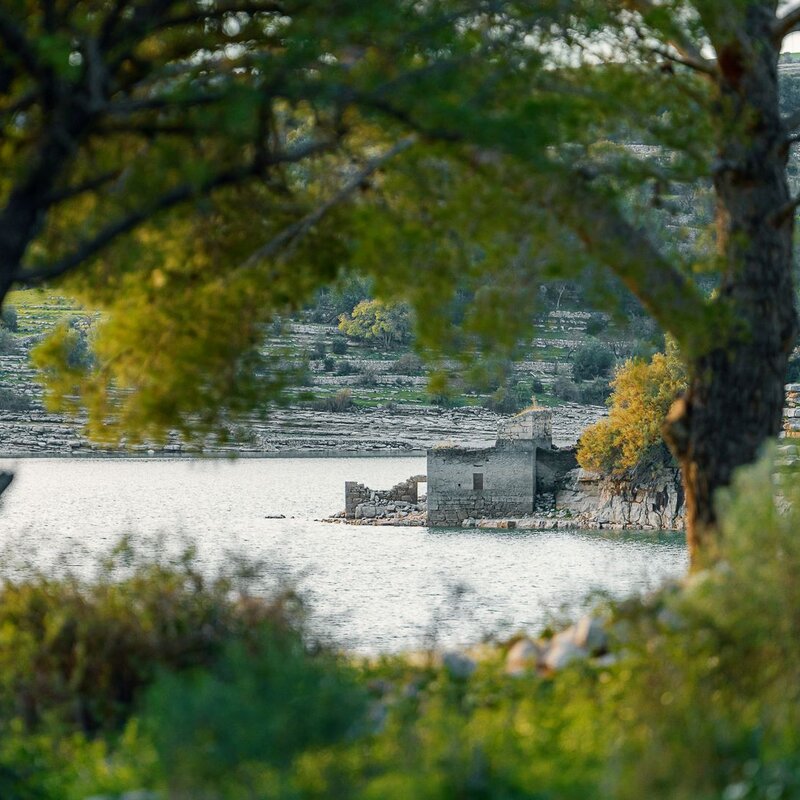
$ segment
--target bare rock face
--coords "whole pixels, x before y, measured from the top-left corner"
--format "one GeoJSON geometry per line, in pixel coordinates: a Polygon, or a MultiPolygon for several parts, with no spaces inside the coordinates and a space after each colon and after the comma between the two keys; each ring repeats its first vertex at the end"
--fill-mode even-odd
{"type": "Polygon", "coordinates": [[[684,499],[679,470],[675,467],[664,467],[644,478],[613,478],[577,469],[568,474],[563,487],[556,495],[556,508],[569,512],[576,519],[576,523],[585,527],[681,530],[684,526],[684,499]]]}

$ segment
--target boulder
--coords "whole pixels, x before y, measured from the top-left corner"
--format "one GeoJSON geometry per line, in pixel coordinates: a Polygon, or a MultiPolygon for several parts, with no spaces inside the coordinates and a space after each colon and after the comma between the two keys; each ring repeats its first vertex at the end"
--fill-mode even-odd
{"type": "Polygon", "coordinates": [[[475,672],[477,665],[473,659],[466,655],[457,651],[448,651],[443,654],[442,661],[443,665],[452,678],[466,680],[475,672]]]}
{"type": "Polygon", "coordinates": [[[557,671],[576,661],[587,658],[588,652],[576,645],[572,638],[572,634],[569,630],[557,635],[552,639],[543,659],[543,664],[550,670],[557,671]]]}
{"type": "Polygon", "coordinates": [[[572,632],[572,640],[576,646],[593,654],[598,654],[606,650],[608,645],[608,638],[601,620],[597,617],[586,615],[567,630],[572,632]]]}
{"type": "Polygon", "coordinates": [[[513,676],[519,676],[535,668],[541,659],[543,654],[541,647],[535,642],[528,638],[524,638],[517,641],[509,650],[506,657],[505,668],[506,673],[513,676]]]}

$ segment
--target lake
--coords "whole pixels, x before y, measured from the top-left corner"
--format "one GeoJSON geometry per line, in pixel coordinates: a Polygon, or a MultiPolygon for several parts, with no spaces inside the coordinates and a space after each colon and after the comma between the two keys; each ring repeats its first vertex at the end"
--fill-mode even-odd
{"type": "Polygon", "coordinates": [[[646,591],[686,570],[688,562],[683,534],[667,533],[451,530],[333,525],[318,520],[343,508],[344,480],[357,480],[375,488],[387,488],[408,476],[426,472],[425,458],[276,458],[227,460],[80,458],[6,460],[1,466],[15,470],[15,481],[0,500],[0,543],[28,553],[45,569],[63,552],[74,569],[89,569],[93,554],[108,548],[123,533],[146,535],[161,534],[176,546],[189,536],[210,568],[235,553],[267,561],[275,577],[294,580],[311,605],[313,630],[347,647],[367,653],[417,649],[435,641],[439,646],[463,646],[491,633],[505,635],[524,628],[534,633],[560,613],[576,614],[591,604],[590,593],[600,591],[617,596],[646,591]]]}

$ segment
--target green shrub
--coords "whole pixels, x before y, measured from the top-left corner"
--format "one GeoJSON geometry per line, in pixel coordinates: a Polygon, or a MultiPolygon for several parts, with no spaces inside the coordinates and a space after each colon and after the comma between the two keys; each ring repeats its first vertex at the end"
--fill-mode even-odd
{"type": "Polygon", "coordinates": [[[340,413],[355,410],[355,405],[352,395],[351,389],[342,389],[334,395],[320,398],[312,402],[312,407],[318,411],[340,413]]]}
{"type": "Polygon", "coordinates": [[[347,352],[348,346],[347,339],[343,336],[335,336],[332,342],[331,348],[333,353],[337,355],[343,355],[347,352]]]}
{"type": "Polygon", "coordinates": [[[591,340],[578,348],[574,356],[572,366],[572,376],[575,381],[591,380],[600,377],[607,377],[613,368],[615,359],[613,352],[603,344],[595,340],[591,340]]]}
{"type": "Polygon", "coordinates": [[[0,388],[0,410],[7,411],[22,411],[29,410],[32,406],[29,396],[19,390],[11,388],[0,388]]]}
{"type": "Polygon", "coordinates": [[[317,339],[312,346],[310,357],[309,355],[310,360],[323,360],[326,355],[326,344],[324,339],[317,339]]]}
{"type": "Polygon", "coordinates": [[[340,376],[345,376],[355,374],[358,370],[356,365],[349,361],[345,360],[341,360],[337,365],[336,370],[336,374],[340,376]]]}
{"type": "MultiPolygon", "coordinates": [[[[502,414],[515,414],[530,406],[533,402],[534,388],[534,383],[530,381],[517,381],[500,387],[484,401],[483,406],[488,409],[502,414]]],[[[542,382],[538,382],[540,387],[542,382]]]]}
{"type": "Polygon", "coordinates": [[[611,387],[608,380],[603,378],[599,378],[592,381],[582,383],[578,386],[579,402],[588,405],[604,405],[611,393],[611,387]]]}
{"type": "Polygon", "coordinates": [[[329,373],[334,371],[336,367],[335,359],[331,357],[326,357],[324,361],[324,371],[329,373]]]}
{"type": "Polygon", "coordinates": [[[18,342],[12,333],[8,329],[4,328],[0,328],[0,355],[10,355],[16,353],[18,350],[18,342]]]}
{"type": "Polygon", "coordinates": [[[597,313],[593,313],[587,322],[586,327],[586,333],[591,336],[595,336],[607,330],[609,325],[609,320],[607,314],[597,313]]]}
{"type": "Polygon", "coordinates": [[[395,374],[400,375],[405,375],[415,376],[423,374],[423,363],[421,358],[414,353],[409,353],[402,354],[391,366],[390,371],[395,374]]]}
{"type": "Polygon", "coordinates": [[[29,730],[48,722],[87,732],[117,728],[124,724],[141,692],[161,669],[177,670],[209,665],[230,641],[246,641],[263,622],[288,623],[290,606],[282,601],[272,605],[247,598],[241,591],[236,573],[207,578],[201,573],[194,553],[190,550],[174,561],[144,559],[127,540],[123,540],[92,583],[68,574],[63,577],[36,576],[27,580],[6,579],[0,590],[0,718],[20,717],[29,730]]]}
{"type": "Polygon", "coordinates": [[[16,332],[18,329],[18,317],[17,310],[14,306],[8,305],[4,305],[0,314],[0,324],[5,329],[12,332],[16,332]]]}
{"type": "Polygon", "coordinates": [[[150,690],[144,713],[145,724],[151,732],[161,761],[168,769],[172,791],[185,792],[187,797],[206,796],[210,787],[234,796],[255,777],[290,766],[294,757],[303,751],[317,749],[363,731],[367,693],[356,672],[342,660],[324,651],[310,649],[295,629],[263,629],[253,643],[232,645],[213,667],[186,675],[167,673],[150,690]]]}
{"type": "Polygon", "coordinates": [[[553,392],[557,398],[566,402],[580,403],[580,389],[576,384],[565,376],[561,375],[556,378],[553,384],[553,392]]]}

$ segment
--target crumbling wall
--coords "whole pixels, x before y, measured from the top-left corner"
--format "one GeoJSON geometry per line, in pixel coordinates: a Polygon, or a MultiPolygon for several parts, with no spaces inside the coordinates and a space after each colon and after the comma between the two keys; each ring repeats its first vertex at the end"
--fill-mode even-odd
{"type": "Polygon", "coordinates": [[[458,526],[467,518],[492,518],[533,513],[536,487],[536,449],[531,442],[499,442],[496,447],[483,449],[435,448],[428,451],[428,488],[427,517],[428,525],[434,527],[458,526]]]}
{"type": "Polygon", "coordinates": [[[517,440],[536,441],[539,446],[550,446],[552,439],[552,413],[546,409],[536,409],[523,412],[500,422],[498,428],[497,441],[503,440],[510,441],[517,440]]]}
{"type": "Polygon", "coordinates": [[[783,427],[784,435],[788,437],[800,437],[800,384],[786,384],[785,391],[784,422],[783,427]]]}
{"type": "Polygon", "coordinates": [[[410,477],[387,490],[374,490],[361,483],[350,481],[345,482],[345,518],[352,519],[356,517],[358,506],[363,504],[384,505],[388,503],[397,502],[413,505],[419,504],[418,483],[426,481],[426,475],[418,475],[410,477]]]}

